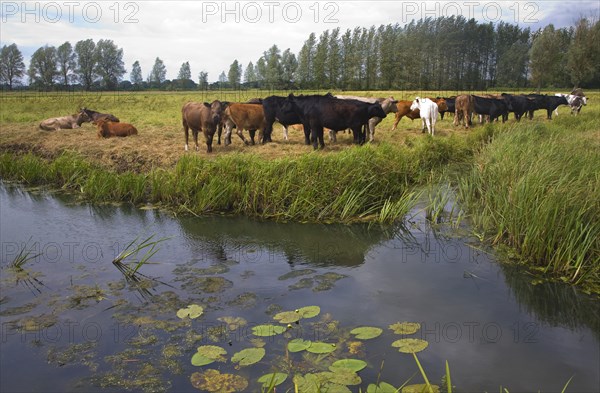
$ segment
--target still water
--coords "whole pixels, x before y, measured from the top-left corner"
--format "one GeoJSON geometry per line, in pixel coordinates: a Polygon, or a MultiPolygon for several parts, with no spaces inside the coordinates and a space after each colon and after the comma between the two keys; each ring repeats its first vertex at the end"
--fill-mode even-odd
{"type": "Polygon", "coordinates": [[[277,391],[293,390],[291,375],[324,372],[334,359],[361,358],[369,365],[359,373],[363,383],[347,387],[354,392],[378,380],[397,386],[424,382],[412,355],[400,353],[390,344],[400,338],[420,338],[430,345],[417,355],[431,383],[441,384],[446,359],[450,366],[452,382],[461,391],[498,391],[502,386],[512,391],[559,391],[573,375],[568,392],[597,392],[600,385],[600,303],[559,284],[531,284],[533,278],[522,272],[499,265],[494,255],[476,240],[448,228],[432,230],[418,211],[403,227],[392,228],[259,222],[242,218],[220,217],[178,217],[156,210],[143,210],[127,205],[96,206],[75,203],[70,197],[0,184],[1,287],[0,304],[1,341],[0,366],[2,392],[106,391],[197,391],[189,380],[193,373],[213,369],[243,377],[250,383],[244,391],[261,391],[256,378],[275,370],[291,374],[277,391]],[[138,236],[142,239],[154,234],[164,240],[149,264],[140,267],[141,281],[129,281],[110,261],[138,236]],[[252,326],[275,323],[274,314],[306,306],[320,306],[320,315],[290,326],[285,333],[270,337],[255,337],[252,326]],[[336,344],[336,350],[328,355],[285,352],[286,345],[293,337],[336,344]],[[228,351],[224,361],[201,367],[191,365],[190,360],[200,345],[217,345],[228,351]],[[267,355],[256,364],[240,368],[231,362],[232,355],[244,348],[264,347],[267,355]],[[357,340],[348,332],[359,325],[383,328],[381,336],[370,340],[357,340]],[[7,267],[23,246],[39,255],[25,264],[22,271],[7,267]],[[397,335],[387,326],[402,321],[419,322],[422,328],[413,335],[397,335]],[[195,320],[177,318],[176,311],[192,303],[204,307],[204,314],[195,320]],[[240,324],[224,324],[222,317],[240,317],[240,324]]]}

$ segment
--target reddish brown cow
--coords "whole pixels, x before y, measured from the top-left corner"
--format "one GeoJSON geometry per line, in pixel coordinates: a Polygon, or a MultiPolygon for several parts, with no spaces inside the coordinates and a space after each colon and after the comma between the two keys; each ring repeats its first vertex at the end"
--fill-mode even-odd
{"type": "Polygon", "coordinates": [[[471,124],[471,118],[474,111],[474,101],[473,96],[469,95],[461,95],[456,97],[455,104],[455,111],[454,126],[459,125],[460,121],[464,121],[465,128],[469,128],[471,124]]]}
{"type": "MultiPolygon", "coordinates": [[[[398,124],[402,117],[406,116],[408,118],[412,120],[420,118],[420,112],[418,109],[412,110],[410,108],[413,102],[405,100],[399,100],[397,104],[398,111],[396,113],[396,117],[392,129],[392,131],[396,130],[398,124]]],[[[433,101],[438,105],[438,112],[442,112],[448,110],[445,100],[442,98],[429,98],[433,101]]]]}
{"type": "Polygon", "coordinates": [[[246,145],[250,144],[245,138],[243,134],[243,130],[248,130],[250,135],[251,143],[253,146],[255,143],[254,137],[255,139],[256,130],[263,130],[266,125],[263,108],[262,104],[232,103],[224,110],[224,124],[226,128],[225,139],[225,145],[231,144],[231,136],[233,127],[235,126],[237,135],[241,138],[246,145]]]}
{"type": "Polygon", "coordinates": [[[220,123],[224,108],[224,104],[216,99],[210,104],[206,103],[190,102],[186,103],[182,108],[182,122],[185,134],[185,150],[188,151],[189,129],[191,128],[194,139],[196,151],[199,151],[198,140],[198,134],[201,130],[205,137],[208,153],[212,152],[212,143],[214,135],[220,123]]]}
{"type": "Polygon", "coordinates": [[[127,123],[115,122],[110,121],[105,119],[101,119],[95,122],[98,130],[97,134],[98,138],[123,137],[134,135],[137,135],[138,133],[137,129],[132,125],[127,123]]]}

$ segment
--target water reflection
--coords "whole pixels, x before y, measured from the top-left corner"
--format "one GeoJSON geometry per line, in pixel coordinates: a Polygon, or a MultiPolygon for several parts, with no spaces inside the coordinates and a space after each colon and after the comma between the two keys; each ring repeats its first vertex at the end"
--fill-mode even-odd
{"type": "Polygon", "coordinates": [[[596,336],[600,338],[600,304],[597,299],[579,293],[572,287],[559,283],[547,282],[532,286],[530,278],[521,269],[503,265],[505,281],[512,291],[520,307],[528,313],[536,315],[538,319],[552,326],[563,326],[572,329],[577,329],[583,326],[589,327],[596,336]]]}
{"type": "Polygon", "coordinates": [[[375,246],[386,240],[392,239],[402,232],[401,228],[383,228],[378,226],[358,225],[345,226],[337,225],[299,224],[264,222],[259,222],[241,218],[221,217],[200,219],[188,217],[178,220],[189,245],[204,257],[213,258],[220,261],[229,259],[234,255],[239,255],[239,251],[267,253],[281,253],[290,265],[305,263],[320,266],[334,266],[355,267],[364,263],[366,254],[375,246]]]}

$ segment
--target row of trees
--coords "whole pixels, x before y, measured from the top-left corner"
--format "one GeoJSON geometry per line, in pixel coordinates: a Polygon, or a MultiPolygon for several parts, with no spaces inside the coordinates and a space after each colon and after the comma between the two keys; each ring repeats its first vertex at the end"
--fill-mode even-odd
{"type": "MultiPolygon", "coordinates": [[[[507,87],[517,88],[536,87],[600,86],[600,22],[582,18],[573,27],[557,29],[551,24],[534,32],[529,29],[503,22],[496,25],[453,16],[415,20],[405,26],[391,25],[342,31],[338,28],[325,31],[318,37],[312,32],[296,56],[288,49],[282,53],[275,44],[261,56],[255,64],[251,62],[247,65],[243,80],[246,85],[274,88],[320,88],[362,90],[383,89],[467,90],[507,87]]],[[[230,79],[234,86],[239,81],[230,79]]]]}
{"type": "MultiPolygon", "coordinates": [[[[73,48],[69,41],[57,47],[46,45],[36,50],[33,54],[28,68],[25,67],[22,54],[15,43],[3,46],[0,52],[0,83],[11,90],[21,83],[23,77],[27,75],[30,88],[45,90],[56,88],[67,89],[76,85],[86,90],[114,90],[122,88],[151,88],[164,87],[166,80],[166,68],[163,61],[157,56],[153,67],[145,80],[142,75],[142,71],[139,61],[134,61],[130,74],[130,81],[124,81],[123,76],[126,72],[123,60],[123,49],[119,48],[112,40],[100,40],[96,43],[91,39],[78,41],[73,48]]],[[[191,70],[189,62],[184,62],[181,67],[177,80],[166,84],[170,88],[194,89],[198,86],[191,78],[191,70]]]]}
{"type": "Polygon", "coordinates": [[[129,81],[124,81],[123,50],[117,47],[112,40],[81,40],[73,48],[68,41],[57,48],[46,45],[33,54],[27,71],[20,52],[15,44],[4,46],[0,53],[0,83],[11,89],[27,74],[31,88],[47,89],[78,84],[85,90],[126,88],[205,89],[212,86],[237,88],[242,87],[284,89],[304,88],[365,90],[376,89],[475,90],[502,87],[522,88],[529,87],[600,87],[600,22],[581,17],[573,27],[556,29],[551,24],[536,31],[508,23],[479,23],[473,19],[452,16],[422,19],[403,26],[397,24],[366,28],[359,27],[342,32],[339,28],[325,31],[318,37],[312,32],[296,56],[289,48],[282,52],[275,44],[264,52],[255,63],[249,62],[244,70],[236,58],[226,74],[223,70],[216,83],[209,85],[206,71],[199,72],[198,83],[193,81],[189,61],[182,64],[176,80],[166,81],[166,67],[159,57],[144,81],[139,61],[133,62],[129,81]]]}

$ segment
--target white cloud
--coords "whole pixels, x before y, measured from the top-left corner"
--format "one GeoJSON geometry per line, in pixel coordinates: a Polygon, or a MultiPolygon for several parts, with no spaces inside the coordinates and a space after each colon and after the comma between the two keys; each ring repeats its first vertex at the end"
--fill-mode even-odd
{"type": "Polygon", "coordinates": [[[558,27],[569,25],[580,15],[585,15],[598,10],[597,2],[563,1],[417,1],[284,1],[129,1],[113,2],[65,1],[37,2],[3,1],[1,8],[1,44],[16,43],[23,52],[27,62],[35,49],[46,44],[57,46],[68,40],[73,44],[82,39],[111,39],[124,50],[124,61],[128,71],[134,61],[139,60],[145,77],[149,73],[156,57],[161,57],[167,68],[167,79],[175,78],[182,63],[189,60],[194,79],[200,70],[207,70],[211,81],[215,81],[222,70],[226,72],[235,58],[245,67],[249,61],[255,62],[263,52],[275,43],[282,51],[289,47],[296,54],[310,33],[315,32],[318,36],[323,30],[339,27],[343,31],[359,26],[366,27],[408,22],[413,19],[459,14],[485,22],[505,21],[535,28],[550,23],[558,27]]]}

